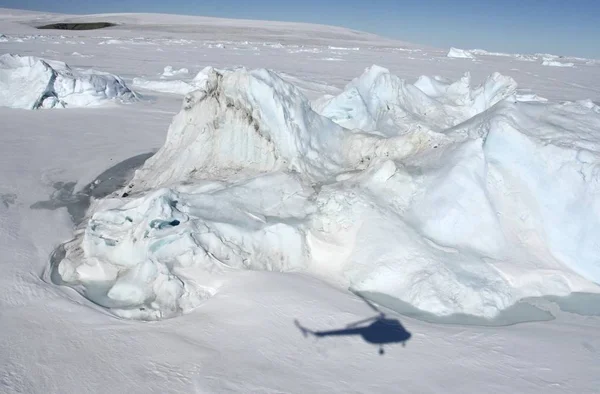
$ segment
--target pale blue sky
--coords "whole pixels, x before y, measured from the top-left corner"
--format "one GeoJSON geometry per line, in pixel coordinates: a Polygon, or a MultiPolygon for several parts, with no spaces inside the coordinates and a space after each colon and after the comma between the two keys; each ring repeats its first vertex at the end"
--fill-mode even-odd
{"type": "Polygon", "coordinates": [[[241,18],[308,22],[336,25],[372,32],[406,41],[444,47],[480,48],[495,51],[518,52],[546,52],[556,54],[600,58],[600,0],[416,0],[304,0],[300,1],[278,0],[54,0],[0,0],[0,7],[19,8],[78,14],[108,12],[155,12],[241,18]]]}

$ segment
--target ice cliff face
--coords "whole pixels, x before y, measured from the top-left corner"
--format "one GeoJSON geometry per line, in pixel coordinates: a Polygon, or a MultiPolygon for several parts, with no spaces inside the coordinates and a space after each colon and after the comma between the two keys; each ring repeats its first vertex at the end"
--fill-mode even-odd
{"type": "Polygon", "coordinates": [[[57,268],[64,282],[82,286],[90,298],[123,316],[150,319],[167,317],[191,310],[204,298],[216,292],[224,274],[233,270],[246,269],[308,272],[340,286],[385,293],[436,314],[466,313],[490,317],[524,297],[599,290],[600,266],[596,241],[600,233],[599,173],[600,109],[589,102],[557,104],[523,103],[515,99],[516,82],[496,73],[474,89],[468,74],[457,82],[423,76],[413,85],[374,65],[336,97],[325,97],[311,104],[298,89],[268,70],[216,70],[209,67],[195,78],[199,88],[186,96],[181,111],[172,122],[164,146],[136,174],[122,192],[95,204],[87,224],[67,247],[67,255],[57,268]]]}

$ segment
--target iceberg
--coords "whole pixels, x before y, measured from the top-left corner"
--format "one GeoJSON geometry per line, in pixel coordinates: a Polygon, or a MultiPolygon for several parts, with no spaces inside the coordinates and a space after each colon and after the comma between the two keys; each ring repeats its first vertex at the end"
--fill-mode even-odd
{"type": "Polygon", "coordinates": [[[524,298],[548,295],[564,296],[574,292],[600,292],[600,262],[596,243],[600,233],[600,144],[600,108],[590,101],[560,104],[517,99],[515,80],[496,73],[474,87],[469,74],[454,82],[438,77],[422,77],[412,84],[375,65],[351,82],[342,93],[309,102],[298,88],[268,70],[203,70],[195,79],[196,89],[185,95],[181,111],[174,118],[162,148],[139,169],[123,189],[93,204],[87,221],[66,246],[66,255],[56,268],[61,280],[122,317],[142,319],[161,319],[188,312],[217,292],[225,272],[244,270],[304,272],[344,288],[385,294],[437,315],[468,314],[490,318],[524,298]]]}

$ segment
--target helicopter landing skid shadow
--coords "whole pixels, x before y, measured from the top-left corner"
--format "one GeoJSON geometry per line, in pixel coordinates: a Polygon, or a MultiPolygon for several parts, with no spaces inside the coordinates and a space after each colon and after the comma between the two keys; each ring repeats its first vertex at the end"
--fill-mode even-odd
{"type": "Polygon", "coordinates": [[[294,324],[301,330],[302,334],[306,337],[310,335],[318,338],[332,336],[345,336],[358,335],[362,337],[365,341],[379,346],[379,355],[385,355],[384,345],[396,343],[401,343],[404,347],[407,341],[411,338],[411,333],[404,328],[398,319],[389,318],[374,304],[358,293],[355,293],[372,309],[378,313],[378,315],[352,323],[341,329],[322,331],[317,331],[311,330],[301,325],[297,319],[294,324]]]}

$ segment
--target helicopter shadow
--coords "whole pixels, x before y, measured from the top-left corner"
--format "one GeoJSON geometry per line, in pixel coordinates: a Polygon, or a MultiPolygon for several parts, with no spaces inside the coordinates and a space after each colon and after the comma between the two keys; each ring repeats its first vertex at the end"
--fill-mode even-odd
{"type": "Polygon", "coordinates": [[[341,329],[318,331],[309,329],[301,325],[297,319],[295,323],[305,337],[309,336],[313,336],[317,338],[333,336],[349,336],[356,335],[361,337],[367,342],[373,344],[378,345],[380,355],[385,355],[384,345],[399,343],[405,346],[407,341],[411,338],[411,333],[405,329],[399,320],[387,317],[378,307],[359,293],[354,293],[358,296],[372,309],[379,314],[375,316],[352,323],[341,329]]]}

